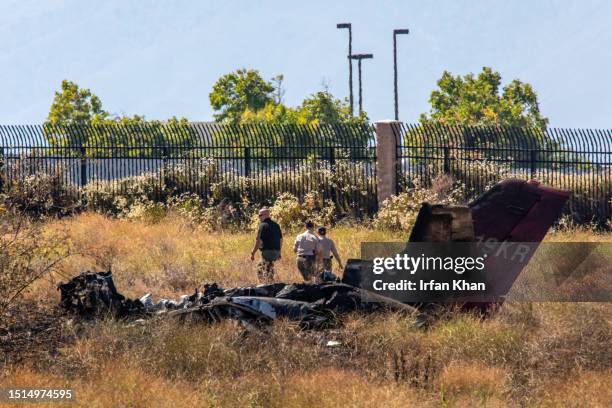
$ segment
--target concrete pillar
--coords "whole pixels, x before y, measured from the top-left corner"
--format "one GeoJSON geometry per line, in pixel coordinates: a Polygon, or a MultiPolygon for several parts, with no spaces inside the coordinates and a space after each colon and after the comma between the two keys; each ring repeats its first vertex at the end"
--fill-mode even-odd
{"type": "Polygon", "coordinates": [[[377,160],[376,164],[377,190],[377,197],[379,208],[384,200],[397,193],[397,147],[399,143],[400,131],[400,121],[387,120],[376,122],[376,148],[377,160]]]}

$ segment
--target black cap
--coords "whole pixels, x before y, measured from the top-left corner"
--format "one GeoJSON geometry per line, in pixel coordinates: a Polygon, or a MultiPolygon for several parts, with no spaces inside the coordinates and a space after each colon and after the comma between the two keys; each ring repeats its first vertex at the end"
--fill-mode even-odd
{"type": "Polygon", "coordinates": [[[321,235],[325,235],[326,231],[326,228],[324,227],[319,227],[318,229],[318,233],[323,234],[321,235]]]}

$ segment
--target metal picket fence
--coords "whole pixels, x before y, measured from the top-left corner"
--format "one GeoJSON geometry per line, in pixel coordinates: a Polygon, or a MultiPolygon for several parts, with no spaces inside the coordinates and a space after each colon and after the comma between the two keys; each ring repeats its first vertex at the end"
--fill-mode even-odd
{"type": "MultiPolygon", "coordinates": [[[[216,202],[225,199],[270,204],[279,194],[287,192],[301,198],[313,191],[319,193],[319,199],[332,200],[342,211],[356,215],[373,214],[377,211],[376,159],[376,140],[375,125],[347,124],[331,126],[227,125],[206,122],[194,123],[171,123],[147,122],[136,125],[110,124],[102,126],[48,126],[44,125],[0,126],[0,191],[10,189],[15,182],[37,174],[59,175],[63,184],[89,196],[139,195],[158,200],[187,191],[216,202]]],[[[535,178],[546,184],[570,190],[572,197],[566,210],[576,221],[606,223],[612,216],[612,134],[611,130],[567,129],[550,129],[545,132],[533,129],[488,127],[437,126],[398,124],[394,128],[397,139],[397,192],[417,185],[428,187],[437,176],[446,173],[464,185],[467,196],[475,196],[497,181],[506,177],[535,178]]]]}
{"type": "Polygon", "coordinates": [[[612,216],[612,130],[574,129],[549,129],[545,132],[537,129],[517,128],[449,126],[398,124],[395,129],[398,140],[398,191],[419,184],[429,187],[434,178],[441,174],[449,174],[465,186],[465,190],[473,196],[483,192],[489,186],[503,178],[514,177],[525,179],[536,179],[547,185],[569,190],[572,194],[565,212],[578,222],[594,222],[604,225],[612,216]]]}
{"type": "Polygon", "coordinates": [[[213,123],[169,123],[149,122],[138,125],[111,124],[96,126],[50,126],[44,125],[0,126],[0,142],[2,170],[7,188],[16,180],[34,174],[61,174],[64,184],[109,195],[136,194],[156,198],[188,192],[210,199],[248,200],[259,203],[270,203],[281,193],[289,192],[300,198],[313,190],[323,199],[332,200],[345,211],[374,213],[376,209],[374,126],[361,124],[336,126],[228,125],[213,123]]]}

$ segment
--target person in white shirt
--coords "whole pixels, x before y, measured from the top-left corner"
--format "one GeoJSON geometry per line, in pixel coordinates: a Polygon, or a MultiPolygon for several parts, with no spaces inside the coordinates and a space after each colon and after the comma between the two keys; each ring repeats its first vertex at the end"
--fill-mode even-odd
{"type": "Polygon", "coordinates": [[[306,231],[298,235],[296,238],[294,246],[294,251],[297,256],[297,266],[304,280],[309,281],[315,277],[316,273],[316,259],[318,252],[318,247],[319,239],[314,232],[314,225],[312,221],[308,221],[305,223],[306,231]]]}
{"type": "Polygon", "coordinates": [[[321,226],[318,230],[319,239],[318,246],[318,254],[320,258],[321,266],[321,271],[327,271],[332,272],[332,258],[335,258],[341,271],[343,267],[342,264],[341,259],[336,248],[334,241],[326,236],[326,228],[321,226]]]}

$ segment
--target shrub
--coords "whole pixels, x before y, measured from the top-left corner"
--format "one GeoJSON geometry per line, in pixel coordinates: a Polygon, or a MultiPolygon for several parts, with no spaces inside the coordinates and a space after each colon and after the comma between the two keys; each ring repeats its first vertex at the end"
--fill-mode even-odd
{"type": "Polygon", "coordinates": [[[223,200],[219,203],[214,203],[213,199],[209,199],[207,205],[201,197],[193,193],[185,193],[178,196],[171,196],[164,202],[151,201],[145,197],[142,201],[134,201],[130,202],[123,196],[116,197],[115,204],[116,217],[132,220],[140,220],[150,224],[158,223],[167,216],[176,216],[191,227],[198,228],[203,228],[210,231],[217,231],[238,228],[246,224],[245,220],[250,220],[250,209],[247,203],[236,204],[227,199],[223,200]]]}
{"type": "Polygon", "coordinates": [[[307,218],[319,225],[332,225],[337,218],[337,210],[333,201],[328,199],[324,199],[322,194],[316,191],[311,191],[305,195],[302,206],[307,218]]]}
{"type": "Polygon", "coordinates": [[[14,177],[8,186],[3,200],[7,205],[36,218],[47,216],[64,216],[74,214],[82,209],[81,195],[77,188],[67,185],[63,179],[63,171],[60,167],[49,172],[35,172],[27,161],[18,161],[10,166],[14,177]]]}
{"type": "Polygon", "coordinates": [[[249,215],[250,211],[248,202],[237,204],[226,198],[217,203],[213,199],[209,199],[207,205],[201,197],[193,193],[186,193],[176,197],[171,197],[168,202],[167,206],[170,213],[174,213],[187,220],[193,226],[199,226],[211,231],[215,231],[238,228],[245,224],[246,220],[250,219],[249,215]]]}
{"type": "Polygon", "coordinates": [[[440,175],[433,179],[429,188],[425,188],[421,187],[421,183],[418,179],[413,181],[415,187],[405,192],[403,192],[384,201],[382,207],[377,214],[374,220],[373,224],[375,228],[392,230],[397,231],[409,231],[412,227],[422,203],[427,202],[434,204],[460,204],[464,202],[465,192],[465,188],[463,184],[459,184],[451,177],[447,175],[440,175]]]}
{"type": "Polygon", "coordinates": [[[167,215],[167,207],[162,203],[150,201],[146,201],[144,202],[136,202],[131,206],[125,209],[125,211],[121,214],[128,219],[138,219],[148,223],[157,223],[167,215]]]}
{"type": "MultiPolygon", "coordinates": [[[[336,207],[332,201],[324,199],[320,193],[315,191],[311,191],[304,196],[302,202],[295,196],[289,193],[283,193],[279,195],[270,208],[271,217],[285,229],[294,229],[302,227],[306,220],[310,220],[319,225],[332,225],[337,217],[337,211],[336,207]]],[[[255,211],[252,217],[251,227],[255,229],[259,221],[255,211]]]]}
{"type": "Polygon", "coordinates": [[[59,262],[68,255],[69,250],[65,243],[66,239],[63,233],[59,232],[45,234],[40,225],[25,217],[15,208],[7,208],[3,206],[4,209],[0,215],[0,315],[20,297],[31,284],[54,271],[59,262]]]}
{"type": "Polygon", "coordinates": [[[166,195],[164,183],[160,183],[159,175],[154,172],[151,172],[136,176],[129,177],[108,181],[93,180],[84,187],[84,195],[89,209],[100,212],[107,215],[120,216],[128,214],[132,206],[145,204],[151,202],[163,200],[166,195]]]}
{"type": "Polygon", "coordinates": [[[284,228],[294,228],[300,226],[305,220],[304,214],[302,211],[302,207],[296,197],[289,193],[281,193],[275,201],[273,206],[270,209],[271,217],[284,228]]]}

